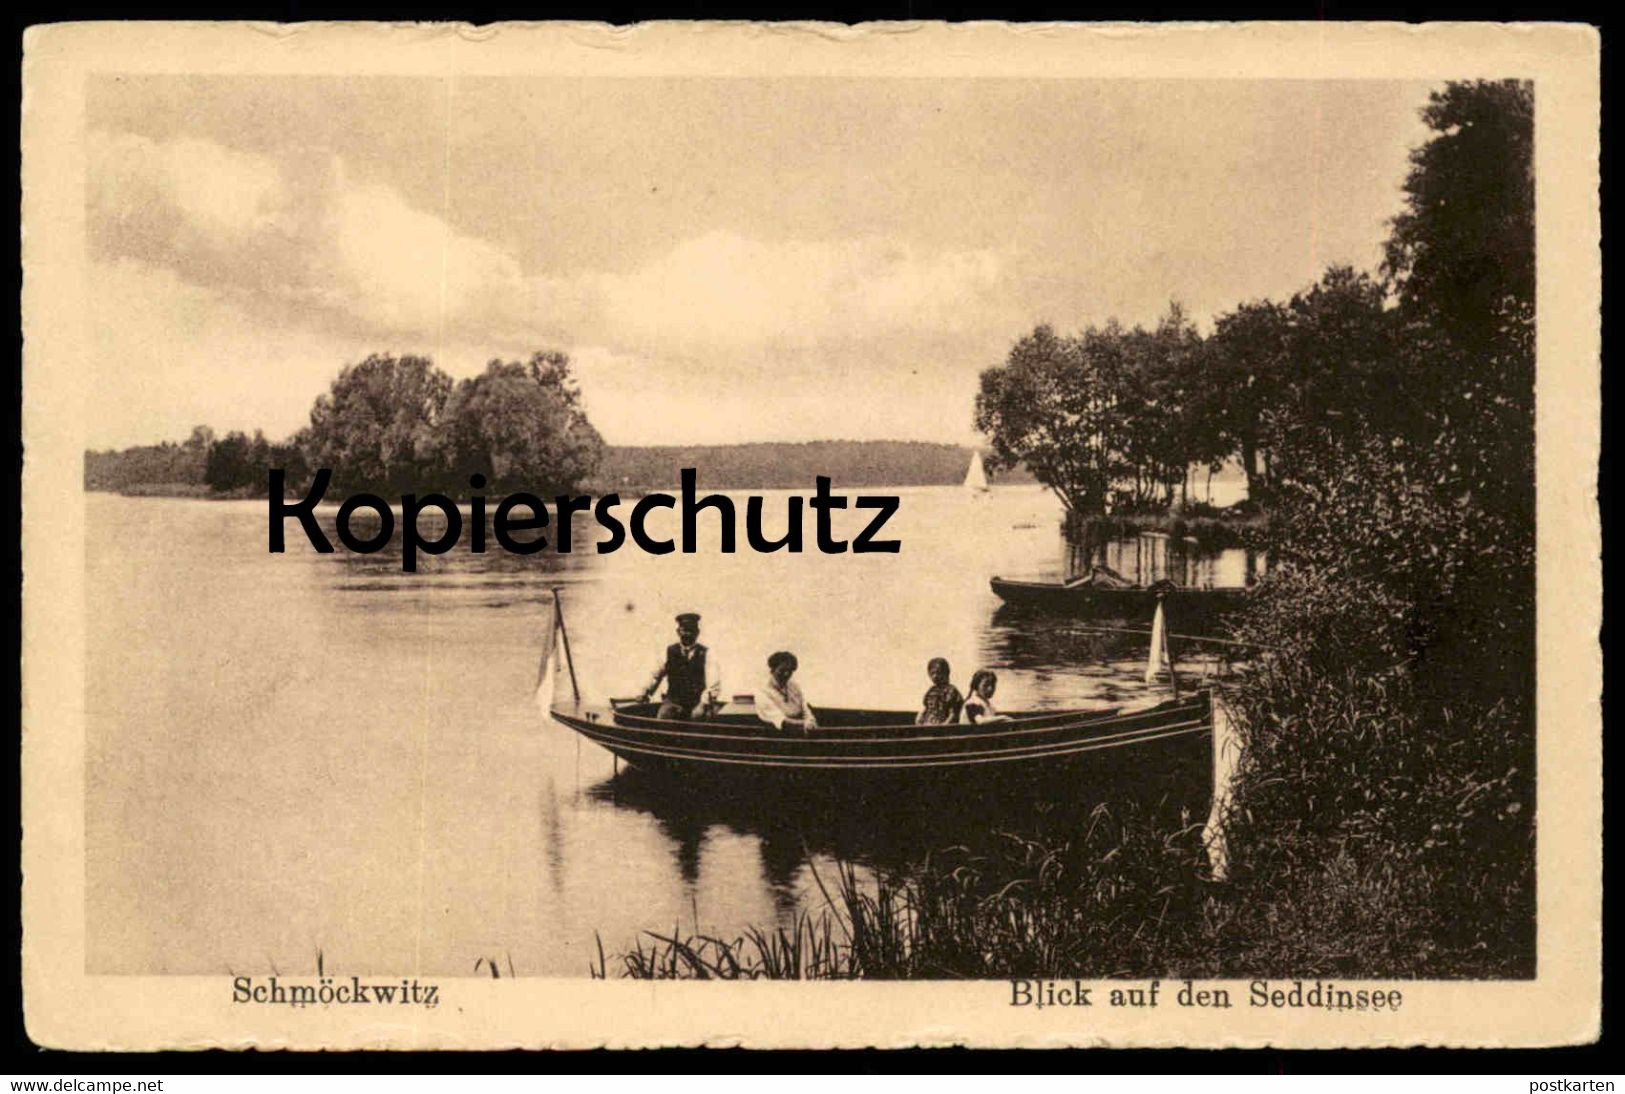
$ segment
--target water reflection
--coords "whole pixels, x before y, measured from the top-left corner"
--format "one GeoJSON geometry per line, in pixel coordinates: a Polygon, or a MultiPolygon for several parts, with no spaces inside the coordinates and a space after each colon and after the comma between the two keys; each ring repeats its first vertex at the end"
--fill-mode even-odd
{"type": "Polygon", "coordinates": [[[1106,566],[1138,585],[1150,585],[1162,580],[1193,588],[1241,587],[1254,585],[1267,566],[1267,554],[1251,547],[1204,548],[1195,537],[1181,537],[1155,532],[1146,532],[1138,535],[1090,543],[1068,543],[1066,550],[1065,578],[1087,576],[1098,565],[1106,566]]]}
{"type": "MultiPolygon", "coordinates": [[[[1089,681],[1091,700],[1081,704],[1043,698],[1034,704],[1034,709],[1053,709],[1075,705],[1096,709],[1118,706],[1144,696],[1143,675],[1149,652],[1149,626],[1146,620],[1103,618],[1080,619],[1035,609],[1005,604],[994,612],[982,643],[984,662],[1052,679],[1061,674],[1089,681]]],[[[1176,672],[1191,687],[1234,670],[1224,646],[1197,640],[1200,636],[1171,635],[1168,641],[1176,672]]]]}
{"type": "Polygon", "coordinates": [[[564,887],[565,867],[563,851],[563,825],[560,812],[559,799],[554,779],[549,776],[539,797],[538,817],[541,823],[540,832],[542,845],[546,848],[545,858],[548,880],[555,896],[562,894],[564,887]]]}
{"type": "Polygon", "coordinates": [[[720,794],[627,768],[587,789],[590,800],[650,817],[666,840],[686,886],[692,891],[702,886],[707,847],[715,841],[746,838],[754,843],[761,879],[781,912],[792,912],[807,895],[807,872],[845,863],[893,875],[912,871],[929,856],[951,848],[986,854],[1010,831],[1061,842],[1075,837],[1097,806],[1122,802],[1124,777],[1132,777],[1138,806],[1166,825],[1186,823],[1206,809],[1206,752],[1199,748],[1180,746],[1150,750],[1136,758],[1102,756],[1097,770],[1021,786],[981,787],[927,781],[874,794],[823,796],[720,794]]]}

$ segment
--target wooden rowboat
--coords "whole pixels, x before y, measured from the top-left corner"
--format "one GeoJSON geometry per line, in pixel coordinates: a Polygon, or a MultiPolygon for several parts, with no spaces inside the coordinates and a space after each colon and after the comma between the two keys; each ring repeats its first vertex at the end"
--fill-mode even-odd
{"type": "Polygon", "coordinates": [[[1147,587],[1143,586],[1114,587],[1107,585],[1083,583],[1069,585],[1061,583],[1013,580],[995,577],[989,582],[993,592],[1012,606],[1092,617],[1149,620],[1161,595],[1169,612],[1182,623],[1192,618],[1213,619],[1245,605],[1248,590],[1239,586],[1201,589],[1178,586],[1147,587]]]}
{"type": "Polygon", "coordinates": [[[553,621],[538,672],[538,697],[552,719],[612,753],[622,762],[657,776],[674,776],[687,782],[714,780],[789,783],[822,791],[872,790],[877,786],[931,787],[952,776],[970,776],[980,788],[1003,784],[1027,787],[1056,775],[1071,782],[1081,774],[1117,768],[1119,759],[1141,768],[1152,746],[1173,747],[1205,764],[1212,756],[1213,703],[1208,692],[1134,708],[1014,712],[1004,722],[916,726],[915,712],[813,706],[818,725],[806,731],[780,731],[757,718],[752,696],[739,695],[719,710],[688,722],[657,719],[658,703],[612,699],[601,705],[582,700],[558,593],[555,589],[553,621]],[[558,648],[569,671],[570,696],[558,696],[552,682],[558,648]]]}
{"type": "Polygon", "coordinates": [[[1131,753],[1143,762],[1147,745],[1191,746],[1198,759],[1208,756],[1213,713],[1206,692],[1137,709],[1044,711],[1011,715],[1009,722],[915,726],[913,712],[813,707],[820,725],[806,732],[781,732],[758,720],[745,696],[700,721],[659,721],[656,704],[615,701],[603,707],[565,699],[551,704],[550,717],[614,754],[629,766],[690,781],[696,778],[812,782],[822,785],[870,785],[877,781],[926,780],[962,775],[989,783],[1013,778],[1023,784],[1056,775],[1071,776],[1131,753]]]}

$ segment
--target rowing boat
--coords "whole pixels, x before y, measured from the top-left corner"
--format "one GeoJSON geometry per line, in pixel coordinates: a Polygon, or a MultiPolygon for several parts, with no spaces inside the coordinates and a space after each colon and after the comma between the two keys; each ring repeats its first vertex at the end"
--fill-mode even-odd
{"type": "Polygon", "coordinates": [[[1122,759],[1142,771],[1148,749],[1173,747],[1205,763],[1212,755],[1213,704],[1207,691],[1172,700],[1126,708],[1016,712],[1002,721],[977,724],[915,725],[915,712],[814,706],[815,726],[801,731],[778,730],[758,717],[752,695],[738,695],[720,708],[689,720],[660,720],[656,702],[614,699],[598,704],[584,700],[570,650],[559,593],[553,590],[553,619],[538,668],[538,700],[552,719],[612,753],[621,762],[657,776],[675,776],[682,779],[768,782],[837,791],[938,785],[945,777],[972,776],[982,788],[1003,785],[1030,787],[1055,775],[1071,781],[1081,774],[1118,770],[1122,759]],[[569,696],[563,698],[553,684],[560,653],[569,673],[569,696]]]}
{"type": "Polygon", "coordinates": [[[603,706],[565,698],[551,704],[550,716],[633,767],[690,781],[697,777],[867,785],[876,781],[927,780],[963,774],[994,782],[1011,777],[1023,784],[1058,774],[1070,777],[1131,752],[1142,761],[1146,746],[1195,746],[1196,755],[1205,756],[1213,718],[1208,693],[1133,709],[1044,711],[1013,714],[1007,722],[917,726],[913,712],[813,707],[818,726],[804,732],[780,732],[757,718],[748,696],[740,696],[714,714],[690,721],[663,721],[656,718],[657,704],[614,700],[603,706]]]}
{"type": "Polygon", "coordinates": [[[1245,605],[1249,590],[1240,587],[1198,588],[1171,585],[1118,587],[1088,582],[1070,584],[1015,580],[993,577],[990,583],[993,592],[1009,605],[1099,618],[1150,619],[1160,596],[1173,616],[1183,622],[1193,617],[1210,619],[1227,613],[1245,605]]]}

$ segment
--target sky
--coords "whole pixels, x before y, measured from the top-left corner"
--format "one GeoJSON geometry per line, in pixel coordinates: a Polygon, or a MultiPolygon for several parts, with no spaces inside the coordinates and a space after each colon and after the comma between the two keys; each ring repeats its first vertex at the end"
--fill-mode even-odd
{"type": "Polygon", "coordinates": [[[851,438],[972,443],[976,379],[1038,322],[1069,332],[1112,319],[1150,325],[1176,299],[1201,326],[1242,301],[1291,295],[1336,263],[1375,269],[1389,220],[1399,209],[1408,151],[1427,137],[1417,115],[1430,87],[1416,82],[1136,80],[296,77],[254,76],[97,77],[87,90],[87,270],[96,379],[86,427],[96,449],[184,438],[195,425],[290,435],[342,367],[375,352],[425,354],[456,378],[548,348],[569,353],[591,419],[610,444],[667,444],[851,438]]]}

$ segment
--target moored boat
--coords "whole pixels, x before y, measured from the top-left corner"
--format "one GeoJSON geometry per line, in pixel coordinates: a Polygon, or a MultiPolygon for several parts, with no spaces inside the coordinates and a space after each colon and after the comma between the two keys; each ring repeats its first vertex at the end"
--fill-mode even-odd
{"type": "Polygon", "coordinates": [[[1026,581],[995,577],[989,582],[993,592],[1009,605],[1092,617],[1149,620],[1160,597],[1173,617],[1183,623],[1191,618],[1212,619],[1245,605],[1249,590],[1240,587],[1198,588],[1168,585],[1150,586],[1118,586],[1087,581],[1074,583],[1026,581]]]}

